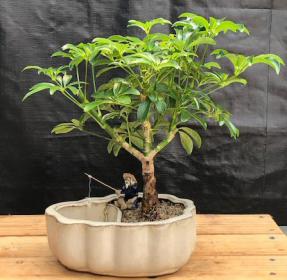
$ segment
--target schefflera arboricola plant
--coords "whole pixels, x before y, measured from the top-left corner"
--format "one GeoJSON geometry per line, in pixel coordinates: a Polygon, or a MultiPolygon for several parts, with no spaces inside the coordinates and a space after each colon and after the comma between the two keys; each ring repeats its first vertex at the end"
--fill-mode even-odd
{"type": "Polygon", "coordinates": [[[55,52],[52,57],[67,58],[67,64],[56,67],[43,68],[38,66],[29,66],[24,69],[34,69],[40,74],[47,75],[50,81],[35,84],[25,96],[24,100],[37,93],[48,90],[51,95],[58,94],[62,95],[83,111],[79,119],[73,119],[69,122],[58,125],[51,131],[56,134],[67,133],[76,129],[107,140],[107,151],[117,156],[121,148],[125,150],[141,162],[143,179],[143,214],[148,217],[150,213],[156,211],[158,199],[154,169],[154,159],[178,134],[184,151],[191,155],[194,144],[199,148],[202,142],[197,131],[188,126],[189,121],[195,121],[206,130],[207,120],[212,119],[221,126],[226,126],[233,138],[239,137],[239,131],[231,121],[231,114],[211,98],[216,91],[236,83],[247,85],[247,80],[240,75],[251,66],[260,63],[270,65],[279,75],[280,67],[284,63],[280,57],[274,54],[245,55],[233,53],[221,48],[216,48],[216,37],[227,32],[242,32],[250,35],[245,26],[226,19],[207,18],[191,13],[182,13],[177,22],[172,23],[166,19],[160,18],[145,22],[130,20],[128,26],[142,29],[144,37],[114,35],[107,38],[95,38],[91,43],[65,44],[60,51],[55,52]],[[172,30],[170,34],[156,33],[151,32],[154,25],[169,25],[172,30]],[[104,83],[98,83],[100,77],[115,69],[120,74],[104,83]],[[105,135],[89,130],[86,121],[92,119],[99,127],[105,131],[105,135]],[[222,70],[221,59],[227,59],[233,65],[233,71],[222,70]]]}

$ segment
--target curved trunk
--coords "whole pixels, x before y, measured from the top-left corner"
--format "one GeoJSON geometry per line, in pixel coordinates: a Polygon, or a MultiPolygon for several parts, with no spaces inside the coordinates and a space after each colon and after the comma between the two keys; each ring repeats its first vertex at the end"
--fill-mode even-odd
{"type": "Polygon", "coordinates": [[[158,194],[156,190],[156,179],[154,175],[154,160],[152,159],[145,158],[141,161],[142,163],[142,173],[144,186],[143,187],[143,201],[142,205],[143,209],[143,215],[149,219],[150,220],[152,220],[156,218],[157,212],[157,208],[156,210],[157,205],[159,202],[158,198],[158,194]]]}

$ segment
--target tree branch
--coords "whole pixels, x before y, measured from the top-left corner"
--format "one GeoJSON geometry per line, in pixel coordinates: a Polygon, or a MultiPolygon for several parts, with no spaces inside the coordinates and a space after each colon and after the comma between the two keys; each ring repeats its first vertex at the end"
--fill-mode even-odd
{"type": "Polygon", "coordinates": [[[123,147],[121,148],[123,148],[132,155],[140,161],[141,161],[145,158],[144,154],[140,152],[140,151],[130,145],[125,141],[121,142],[118,143],[123,147]]]}
{"type": "Polygon", "coordinates": [[[168,137],[157,145],[155,149],[152,150],[148,155],[149,158],[153,158],[163,149],[173,140],[175,136],[178,131],[178,129],[176,129],[172,131],[168,134],[168,137]]]}

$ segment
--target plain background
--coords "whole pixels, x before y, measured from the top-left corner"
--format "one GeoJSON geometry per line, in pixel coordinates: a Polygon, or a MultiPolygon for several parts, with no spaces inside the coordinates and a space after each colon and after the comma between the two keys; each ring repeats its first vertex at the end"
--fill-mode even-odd
{"type": "MultiPolygon", "coordinates": [[[[224,17],[244,23],[250,30],[251,36],[229,34],[218,40],[219,46],[232,51],[244,52],[249,55],[272,52],[278,54],[285,60],[287,52],[287,2],[276,0],[197,0],[193,1],[141,0],[137,1],[115,0],[98,1],[56,0],[39,1],[35,0],[0,0],[0,207],[0,214],[42,213],[47,205],[60,201],[80,199],[88,195],[88,182],[82,172],[88,172],[115,186],[122,186],[121,174],[128,171],[134,173],[140,181],[140,163],[123,151],[116,159],[107,153],[105,142],[86,135],[75,133],[62,136],[54,136],[50,134],[51,129],[57,124],[79,116],[79,111],[60,96],[51,97],[48,93],[36,96],[22,104],[21,99],[30,87],[42,79],[34,74],[20,72],[25,65],[36,65],[47,66],[58,62],[49,55],[65,44],[91,40],[97,36],[109,36],[115,34],[137,34],[138,30],[126,28],[128,19],[148,20],[157,17],[163,17],[174,21],[181,12],[194,12],[206,16],[224,17]]],[[[199,213],[271,213],[280,224],[287,224],[287,184],[287,125],[286,68],[277,76],[265,66],[255,66],[244,75],[249,81],[248,87],[234,86],[219,93],[216,98],[222,101],[225,107],[233,113],[233,121],[240,128],[241,137],[235,141],[229,138],[227,130],[210,125],[208,131],[199,130],[204,140],[202,149],[187,156],[176,139],[156,160],[156,171],[159,191],[194,199],[199,213]]],[[[93,185],[92,195],[102,195],[108,193],[101,186],[93,185]]]]}

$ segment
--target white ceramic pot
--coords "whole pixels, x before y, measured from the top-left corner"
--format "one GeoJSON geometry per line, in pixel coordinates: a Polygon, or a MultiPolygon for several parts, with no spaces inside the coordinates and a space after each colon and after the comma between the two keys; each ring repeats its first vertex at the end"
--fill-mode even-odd
{"type": "Polygon", "coordinates": [[[166,199],[176,203],[182,203],[185,207],[183,215],[160,221],[132,223],[121,223],[121,211],[116,207],[108,203],[117,198],[115,194],[100,198],[89,198],[78,201],[65,202],[52,205],[46,209],[46,219],[49,245],[52,252],[63,265],[73,270],[90,272],[103,275],[137,277],[142,276],[154,276],[172,273],[178,270],[189,260],[195,245],[196,237],[195,206],[191,200],[182,199],[166,194],[160,194],[159,198],[166,199]]]}

